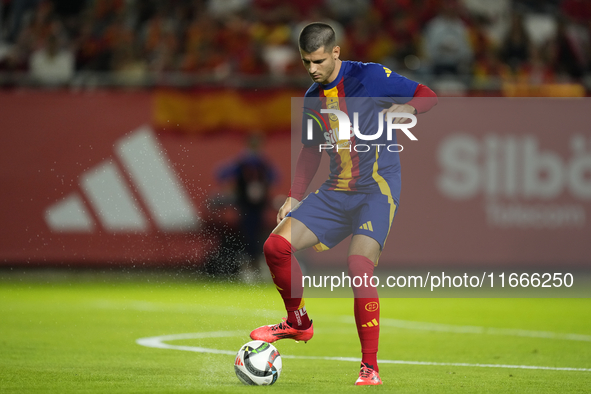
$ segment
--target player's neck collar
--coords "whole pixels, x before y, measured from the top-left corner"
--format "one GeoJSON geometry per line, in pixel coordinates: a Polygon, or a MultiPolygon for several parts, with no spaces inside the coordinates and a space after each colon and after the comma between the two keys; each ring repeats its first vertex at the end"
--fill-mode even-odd
{"type": "Polygon", "coordinates": [[[333,88],[341,81],[343,73],[345,66],[345,62],[341,60],[340,64],[340,68],[336,78],[330,83],[325,85],[321,84],[322,88],[325,90],[331,89],[333,88]]]}

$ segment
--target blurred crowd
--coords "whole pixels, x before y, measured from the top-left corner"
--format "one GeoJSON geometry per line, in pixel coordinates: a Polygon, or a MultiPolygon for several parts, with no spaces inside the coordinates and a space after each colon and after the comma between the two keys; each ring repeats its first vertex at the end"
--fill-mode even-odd
{"type": "Polygon", "coordinates": [[[591,66],[591,1],[587,0],[210,0],[0,0],[0,75],[25,75],[38,83],[63,84],[84,73],[104,73],[125,82],[142,82],[147,76],[192,75],[219,80],[232,76],[257,77],[277,79],[306,76],[300,61],[296,40],[301,27],[311,21],[326,21],[335,27],[344,59],[379,62],[403,74],[421,80],[452,80],[470,87],[486,87],[499,81],[516,81],[535,84],[568,82],[589,85],[591,66]]]}

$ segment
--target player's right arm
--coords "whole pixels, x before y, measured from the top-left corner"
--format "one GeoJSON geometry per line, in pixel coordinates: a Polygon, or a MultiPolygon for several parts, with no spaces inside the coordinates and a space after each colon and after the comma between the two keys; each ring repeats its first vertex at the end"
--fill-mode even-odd
{"type": "Polygon", "coordinates": [[[296,206],[299,202],[298,200],[292,197],[287,197],[286,201],[284,203],[279,210],[277,216],[277,223],[279,224],[291,210],[292,208],[296,206]]]}
{"type": "Polygon", "coordinates": [[[293,183],[288,197],[285,202],[279,210],[277,217],[277,223],[280,223],[291,210],[294,207],[302,200],[310,183],[316,172],[320,164],[322,155],[317,146],[311,145],[304,145],[301,150],[297,159],[293,183]]]}

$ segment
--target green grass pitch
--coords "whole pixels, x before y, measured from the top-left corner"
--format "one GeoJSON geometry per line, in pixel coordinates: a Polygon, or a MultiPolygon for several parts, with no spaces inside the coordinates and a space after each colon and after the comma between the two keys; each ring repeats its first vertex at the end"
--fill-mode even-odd
{"type": "Polygon", "coordinates": [[[47,279],[47,274],[13,274],[3,271],[0,275],[0,393],[165,393],[200,392],[247,393],[262,392],[295,393],[319,392],[476,393],[591,393],[591,299],[382,299],[380,370],[384,385],[379,387],[357,387],[353,385],[358,373],[360,348],[353,320],[351,299],[307,299],[307,307],[315,325],[315,337],[307,344],[284,340],[275,343],[283,357],[283,371],[276,384],[269,387],[243,386],[234,375],[233,355],[248,339],[249,330],[260,325],[278,322],[284,314],[281,300],[272,285],[255,285],[177,279],[170,273],[120,277],[116,275],[58,274],[57,278],[47,279]],[[137,339],[191,333],[187,338],[151,339],[170,348],[145,347],[137,339]],[[233,354],[201,353],[196,348],[228,351],[233,354]]]}

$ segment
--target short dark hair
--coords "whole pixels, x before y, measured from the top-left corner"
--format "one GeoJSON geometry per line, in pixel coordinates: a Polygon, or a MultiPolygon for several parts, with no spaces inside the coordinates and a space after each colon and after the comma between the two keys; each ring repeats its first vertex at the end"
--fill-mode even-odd
{"type": "Polygon", "coordinates": [[[335,45],[335,32],[331,26],[325,23],[317,22],[306,25],[302,30],[299,37],[299,46],[304,52],[311,53],[324,46],[325,52],[331,50],[335,45]]]}

